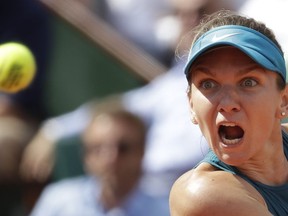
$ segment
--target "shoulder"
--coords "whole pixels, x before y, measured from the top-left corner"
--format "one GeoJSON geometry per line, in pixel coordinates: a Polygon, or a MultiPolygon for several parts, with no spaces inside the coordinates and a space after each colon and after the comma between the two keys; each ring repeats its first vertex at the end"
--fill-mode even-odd
{"type": "Polygon", "coordinates": [[[52,183],[45,187],[39,198],[36,203],[30,216],[47,215],[57,215],[61,213],[66,213],[70,211],[74,211],[75,208],[80,208],[85,199],[85,195],[83,189],[88,188],[90,183],[89,177],[74,177],[76,178],[71,178],[59,181],[59,182],[52,183]]]}
{"type": "Polygon", "coordinates": [[[51,193],[61,193],[65,191],[77,190],[83,188],[83,185],[86,185],[90,180],[91,179],[87,176],[81,176],[77,177],[74,177],[61,180],[50,184],[45,187],[44,192],[47,191],[48,191],[51,193]]]}
{"type": "Polygon", "coordinates": [[[253,215],[258,216],[271,215],[268,211],[264,201],[260,194],[252,186],[242,179],[230,173],[218,170],[217,170],[212,166],[206,163],[202,163],[199,167],[186,173],[177,180],[173,186],[170,195],[170,206],[171,216],[191,215],[195,216],[198,215],[205,216],[211,215],[216,216],[221,215],[232,215],[236,216],[253,215]]]}
{"type": "Polygon", "coordinates": [[[132,192],[127,200],[127,201],[130,211],[132,211],[131,215],[135,215],[144,216],[144,215],[155,216],[163,215],[164,216],[170,215],[169,212],[169,206],[167,201],[168,199],[168,194],[160,194],[156,192],[152,191],[146,186],[139,184],[137,188],[135,189],[133,193],[132,192]]]}
{"type": "Polygon", "coordinates": [[[52,183],[45,187],[38,201],[38,203],[50,205],[56,205],[70,201],[78,197],[79,197],[79,195],[83,194],[83,189],[88,186],[88,185],[90,181],[88,177],[84,177],[80,176],[82,177],[77,177],[69,179],[62,180],[58,182],[52,183]]]}

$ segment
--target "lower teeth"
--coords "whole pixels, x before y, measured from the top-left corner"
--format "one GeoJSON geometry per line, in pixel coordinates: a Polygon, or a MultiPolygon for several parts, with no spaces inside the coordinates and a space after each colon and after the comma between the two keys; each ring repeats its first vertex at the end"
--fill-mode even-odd
{"type": "Polygon", "coordinates": [[[241,139],[241,138],[232,139],[228,139],[223,136],[221,138],[224,144],[229,144],[227,145],[235,144],[239,143],[241,139]]]}

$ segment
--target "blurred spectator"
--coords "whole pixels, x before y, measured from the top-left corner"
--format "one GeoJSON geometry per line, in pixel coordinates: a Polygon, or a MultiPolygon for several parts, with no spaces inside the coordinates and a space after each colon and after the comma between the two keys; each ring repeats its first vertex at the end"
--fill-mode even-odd
{"type": "Polygon", "coordinates": [[[0,156],[1,160],[0,167],[0,183],[7,182],[11,183],[15,183],[19,182],[19,174],[18,172],[19,168],[19,164],[21,157],[21,153],[32,136],[34,131],[33,127],[26,122],[17,118],[13,116],[2,116],[0,119],[0,156]]]}
{"type": "Polygon", "coordinates": [[[21,158],[22,152],[36,130],[34,124],[25,120],[21,119],[14,116],[0,116],[0,183],[0,214],[7,216],[18,216],[25,215],[27,205],[23,202],[24,196],[23,189],[24,185],[19,175],[19,165],[21,158]]]}
{"type": "Polygon", "coordinates": [[[146,128],[142,120],[130,113],[116,106],[111,106],[108,102],[97,106],[96,113],[91,122],[85,130],[83,134],[83,146],[85,167],[88,175],[74,178],[66,179],[47,186],[44,191],[31,214],[31,216],[77,216],[81,215],[90,216],[100,215],[119,216],[169,216],[169,210],[168,203],[161,197],[153,197],[141,188],[140,180],[142,173],[141,165],[145,147],[146,128]]]}

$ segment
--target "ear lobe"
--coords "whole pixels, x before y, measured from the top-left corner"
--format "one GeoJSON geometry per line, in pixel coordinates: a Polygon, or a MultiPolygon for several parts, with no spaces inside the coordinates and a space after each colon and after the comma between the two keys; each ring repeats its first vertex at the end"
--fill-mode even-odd
{"type": "Polygon", "coordinates": [[[193,124],[197,125],[198,123],[197,118],[196,120],[196,116],[192,116],[191,120],[193,124]]]}
{"type": "Polygon", "coordinates": [[[197,118],[195,113],[191,108],[191,120],[193,124],[197,125],[198,123],[197,118]]]}
{"type": "Polygon", "coordinates": [[[194,124],[198,124],[197,118],[195,112],[193,110],[193,105],[192,98],[190,94],[190,91],[188,94],[188,99],[190,107],[191,119],[192,123],[194,124]]]}
{"type": "Polygon", "coordinates": [[[281,104],[280,105],[280,109],[279,113],[280,119],[286,118],[288,111],[288,86],[287,84],[284,90],[283,90],[281,98],[282,98],[281,104]]]}

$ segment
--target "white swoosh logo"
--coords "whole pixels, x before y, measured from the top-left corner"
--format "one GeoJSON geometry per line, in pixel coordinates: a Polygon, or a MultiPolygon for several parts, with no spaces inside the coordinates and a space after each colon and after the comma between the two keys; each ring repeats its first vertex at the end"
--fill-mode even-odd
{"type": "Polygon", "coordinates": [[[216,42],[224,39],[230,37],[234,35],[237,35],[241,33],[230,33],[232,34],[228,34],[217,37],[217,35],[215,34],[212,39],[212,42],[216,42]]]}

